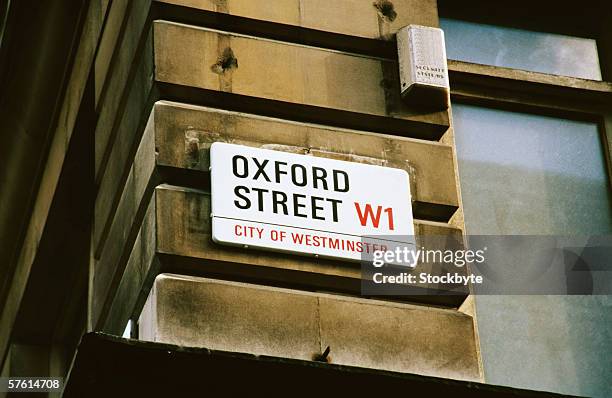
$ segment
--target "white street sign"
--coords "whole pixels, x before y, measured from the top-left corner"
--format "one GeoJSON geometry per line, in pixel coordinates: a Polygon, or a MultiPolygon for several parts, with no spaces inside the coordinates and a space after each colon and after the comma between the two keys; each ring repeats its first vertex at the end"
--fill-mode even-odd
{"type": "Polygon", "coordinates": [[[329,159],[217,142],[211,145],[212,238],[216,243],[359,261],[362,254],[399,245],[415,245],[409,179],[406,170],[329,159]],[[371,239],[380,235],[380,239],[371,239]]]}

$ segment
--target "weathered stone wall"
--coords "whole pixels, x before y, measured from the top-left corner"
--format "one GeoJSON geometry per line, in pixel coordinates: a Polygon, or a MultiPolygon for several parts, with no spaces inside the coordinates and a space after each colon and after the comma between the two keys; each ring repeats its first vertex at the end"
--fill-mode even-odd
{"type": "Polygon", "coordinates": [[[100,115],[96,129],[96,197],[92,246],[91,316],[92,328],[121,334],[128,319],[140,319],[141,336],[157,341],[301,358],[316,356],[325,340],[332,348],[331,362],[475,380],[481,379],[478,349],[473,317],[458,309],[466,295],[439,304],[424,296],[418,300],[422,306],[359,299],[360,269],[351,263],[224,247],[212,242],[210,232],[209,144],[218,141],[405,169],[410,174],[415,233],[442,235],[462,239],[461,208],[449,111],[405,104],[400,100],[393,32],[410,22],[437,27],[437,12],[434,1],[287,1],[283,2],[234,1],[185,3],[153,3],[151,9],[128,6],[127,21],[111,66],[99,65],[100,72],[109,71],[109,80],[97,95],[100,115]],[[252,314],[241,317],[231,313],[250,307],[223,298],[226,290],[255,293],[250,304],[260,308],[259,315],[275,317],[276,322],[261,322],[252,314]],[[292,310],[292,300],[308,301],[319,312],[286,322],[279,312],[292,310]],[[182,279],[172,287],[172,301],[165,300],[171,278],[157,277],[161,273],[200,275],[210,279],[182,279]],[[228,304],[224,307],[211,307],[188,296],[191,290],[228,304]],[[174,334],[168,325],[181,321],[186,328],[174,334]],[[311,329],[311,333],[292,335],[291,330],[311,329]],[[325,334],[317,332],[326,313],[325,334]],[[306,291],[327,291],[328,295],[317,295],[306,291]],[[369,333],[374,323],[384,324],[369,333]],[[209,333],[196,332],[204,325],[209,333]],[[227,281],[250,282],[246,286],[227,281]]]}

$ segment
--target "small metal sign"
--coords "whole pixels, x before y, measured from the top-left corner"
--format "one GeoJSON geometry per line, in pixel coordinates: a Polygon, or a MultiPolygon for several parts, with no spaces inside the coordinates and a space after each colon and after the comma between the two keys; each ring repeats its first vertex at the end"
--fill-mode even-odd
{"type": "Polygon", "coordinates": [[[448,107],[449,87],[448,72],[444,38],[444,33],[441,29],[437,28],[414,25],[409,25],[397,31],[397,39],[399,70],[401,90],[402,96],[407,102],[443,108],[448,107]]]}
{"type": "Polygon", "coordinates": [[[413,244],[414,235],[409,176],[405,170],[290,153],[217,142],[211,146],[212,237],[215,243],[359,261],[364,254],[402,244],[413,244]],[[377,235],[384,236],[383,240],[371,239],[377,235]],[[395,243],[392,236],[402,240],[395,243]]]}

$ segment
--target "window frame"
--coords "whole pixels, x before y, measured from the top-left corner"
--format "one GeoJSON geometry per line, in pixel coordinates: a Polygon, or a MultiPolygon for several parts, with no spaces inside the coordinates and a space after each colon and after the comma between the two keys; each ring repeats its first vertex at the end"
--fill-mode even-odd
{"type": "Polygon", "coordinates": [[[453,0],[438,0],[438,9],[440,17],[526,29],[545,31],[596,39],[603,81],[598,81],[546,73],[535,72],[449,59],[448,63],[451,103],[459,103],[539,115],[597,123],[604,154],[608,178],[608,188],[612,194],[612,75],[612,12],[599,13],[602,0],[584,0],[593,5],[581,7],[581,14],[574,16],[570,9],[555,14],[551,1],[546,0],[531,8],[525,6],[528,0],[516,0],[502,4],[495,4],[482,0],[468,0],[460,3],[453,0]],[[531,20],[541,18],[543,22],[538,30],[531,21],[528,25],[514,23],[513,19],[520,18],[521,13],[533,11],[531,20]],[[574,27],[568,23],[573,17],[576,23],[574,27]],[[599,23],[588,24],[590,17],[599,23]],[[496,7],[494,14],[491,7],[496,7]],[[597,26],[606,27],[600,30],[597,26]]]}

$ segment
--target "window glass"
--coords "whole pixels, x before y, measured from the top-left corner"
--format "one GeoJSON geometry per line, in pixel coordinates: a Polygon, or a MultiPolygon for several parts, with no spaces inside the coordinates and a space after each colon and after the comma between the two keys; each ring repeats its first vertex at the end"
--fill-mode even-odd
{"type": "Polygon", "coordinates": [[[570,235],[593,234],[606,234],[612,231],[609,186],[605,159],[597,124],[457,104],[453,104],[453,118],[466,226],[468,234],[561,234],[570,235]]]}
{"type": "MultiPolygon", "coordinates": [[[[466,228],[467,234],[530,234],[573,235],[609,234],[611,230],[610,199],[604,154],[597,124],[457,104],[452,107],[466,228]]],[[[609,397],[612,390],[609,380],[612,347],[609,330],[600,326],[612,324],[612,296],[478,295],[475,301],[483,366],[488,383],[583,396],[609,397]]]]}
{"type": "Polygon", "coordinates": [[[440,26],[444,31],[448,58],[458,60],[489,65],[507,67],[551,74],[570,76],[594,80],[602,80],[596,41],[592,39],[575,37],[557,34],[523,30],[444,18],[440,18],[440,26]]]}

